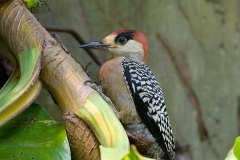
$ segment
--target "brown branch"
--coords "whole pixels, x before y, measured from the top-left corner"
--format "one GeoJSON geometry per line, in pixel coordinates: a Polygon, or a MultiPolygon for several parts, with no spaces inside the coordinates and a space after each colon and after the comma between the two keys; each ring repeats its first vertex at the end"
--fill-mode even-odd
{"type": "MultiPolygon", "coordinates": [[[[23,51],[29,50],[33,48],[37,48],[42,52],[38,59],[41,59],[41,71],[40,78],[47,88],[63,113],[69,113],[77,110],[83,105],[90,93],[94,92],[94,90],[87,86],[83,85],[84,81],[88,80],[89,78],[85,73],[77,62],[68,54],[64,50],[57,42],[41,25],[36,19],[25,7],[21,0],[10,0],[0,4],[0,35],[5,41],[9,47],[11,52],[13,52],[16,57],[23,51]]],[[[74,152],[74,156],[77,159],[96,159],[96,157],[100,158],[98,142],[93,132],[84,121],[74,114],[72,114],[70,119],[66,119],[70,117],[64,117],[65,123],[65,128],[68,134],[68,139],[71,145],[71,151],[74,152]],[[79,132],[72,134],[72,129],[79,132]],[[71,144],[79,144],[76,146],[71,144]],[[83,149],[90,149],[86,151],[83,149]],[[81,136],[86,135],[88,136],[81,136]]],[[[35,68],[40,69],[40,65],[35,68]]]]}
{"type": "Polygon", "coordinates": [[[67,113],[63,115],[63,116],[65,128],[68,128],[68,130],[66,130],[70,146],[72,147],[70,148],[77,148],[79,149],[71,150],[71,158],[74,159],[85,159],[98,160],[100,152],[98,148],[99,143],[92,143],[95,141],[97,142],[97,139],[95,137],[93,132],[88,132],[88,130],[91,130],[88,125],[75,116],[74,113],[67,113]],[[79,140],[79,137],[83,137],[81,138],[85,140],[83,141],[79,140]]]}

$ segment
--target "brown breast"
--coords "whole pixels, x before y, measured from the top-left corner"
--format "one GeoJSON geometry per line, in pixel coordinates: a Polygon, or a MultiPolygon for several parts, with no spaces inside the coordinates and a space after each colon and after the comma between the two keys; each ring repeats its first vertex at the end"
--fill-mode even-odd
{"type": "Polygon", "coordinates": [[[100,82],[104,92],[112,101],[116,108],[119,112],[120,116],[120,118],[123,124],[129,124],[141,122],[141,121],[136,111],[134,103],[130,92],[125,81],[125,79],[123,73],[122,62],[124,58],[125,57],[118,57],[110,60],[103,64],[100,69],[99,76],[100,82]]]}

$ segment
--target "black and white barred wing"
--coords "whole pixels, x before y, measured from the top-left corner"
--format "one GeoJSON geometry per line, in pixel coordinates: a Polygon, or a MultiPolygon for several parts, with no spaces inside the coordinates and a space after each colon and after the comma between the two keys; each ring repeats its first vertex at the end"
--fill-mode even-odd
{"type": "Polygon", "coordinates": [[[142,120],[148,128],[149,130],[156,139],[160,146],[167,155],[165,154],[166,159],[172,160],[174,157],[175,146],[172,131],[164,101],[164,98],[159,84],[155,77],[149,68],[145,65],[129,59],[125,58],[122,63],[124,76],[126,80],[127,86],[128,86],[133,97],[137,112],[142,120]]]}

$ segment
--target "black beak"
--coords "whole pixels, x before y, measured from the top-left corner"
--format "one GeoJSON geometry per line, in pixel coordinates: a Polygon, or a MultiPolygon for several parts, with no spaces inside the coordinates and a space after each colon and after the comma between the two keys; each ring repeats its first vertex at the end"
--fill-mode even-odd
{"type": "Polygon", "coordinates": [[[111,45],[112,44],[108,44],[101,42],[89,42],[91,43],[87,43],[80,46],[80,48],[89,48],[102,49],[106,49],[110,47],[111,45]]]}

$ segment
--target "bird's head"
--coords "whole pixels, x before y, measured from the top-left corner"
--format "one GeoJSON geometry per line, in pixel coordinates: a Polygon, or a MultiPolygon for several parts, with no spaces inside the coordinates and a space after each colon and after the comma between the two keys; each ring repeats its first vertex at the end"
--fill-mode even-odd
{"type": "Polygon", "coordinates": [[[106,49],[111,53],[113,57],[120,57],[118,56],[128,57],[139,61],[143,61],[146,62],[148,54],[148,44],[147,39],[144,35],[143,33],[137,31],[131,30],[120,30],[113,32],[101,40],[103,41],[97,42],[92,42],[79,46],[82,48],[89,48],[102,49],[106,49]]]}

